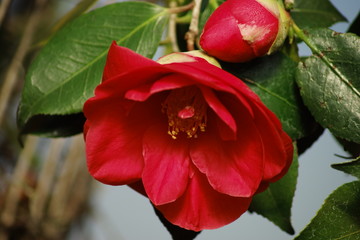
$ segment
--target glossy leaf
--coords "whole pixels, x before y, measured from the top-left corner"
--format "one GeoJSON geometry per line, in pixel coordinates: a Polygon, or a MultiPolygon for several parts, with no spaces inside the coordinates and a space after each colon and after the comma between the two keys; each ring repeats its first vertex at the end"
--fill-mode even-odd
{"type": "Polygon", "coordinates": [[[302,28],[311,27],[329,27],[338,22],[342,22],[347,20],[332,4],[329,0],[296,0],[294,7],[291,12],[291,16],[297,25],[302,28]]]}
{"type": "Polygon", "coordinates": [[[356,240],[360,239],[360,198],[360,181],[348,183],[343,185],[337,189],[325,200],[324,204],[310,223],[295,239],[296,240],[356,240]]]}
{"type": "Polygon", "coordinates": [[[269,188],[263,192],[254,196],[253,200],[249,209],[249,210],[257,213],[267,218],[282,229],[284,231],[290,234],[294,234],[294,230],[291,224],[291,219],[290,221],[292,203],[296,187],[297,180],[298,174],[298,162],[296,150],[294,154],[294,159],[292,164],[287,174],[280,180],[274,183],[270,184],[269,188]]]}
{"type": "Polygon", "coordinates": [[[358,157],[358,158],[351,161],[341,163],[333,164],[331,166],[336,169],[344,172],[354,176],[360,179],[360,157],[358,157]]]}
{"type": "Polygon", "coordinates": [[[295,75],[297,63],[293,61],[282,53],[277,53],[277,54],[256,59],[250,62],[241,64],[228,64],[224,63],[223,67],[250,85],[253,91],[258,94],[267,107],[269,108],[278,116],[282,123],[284,130],[294,139],[298,139],[307,135],[313,130],[313,120],[301,100],[295,81],[295,75]]]}
{"type": "Polygon", "coordinates": [[[305,103],[315,118],[323,127],[327,128],[336,136],[358,143],[360,143],[360,77],[360,38],[353,34],[340,34],[327,29],[320,29],[318,30],[312,30],[308,32],[309,43],[321,53],[321,57],[317,56],[312,56],[299,64],[297,75],[297,82],[301,89],[301,95],[305,103]]]}
{"type": "MultiPolygon", "coordinates": [[[[167,22],[169,13],[166,9],[156,5],[144,2],[123,2],[121,3],[113,4],[100,8],[81,16],[61,29],[48,43],[41,51],[32,64],[27,74],[18,116],[18,123],[21,129],[25,128],[28,121],[33,117],[39,115],[56,115],[75,114],[80,113],[84,102],[93,95],[94,88],[100,83],[108,48],[114,39],[118,44],[129,48],[147,57],[152,57],[157,48],[167,22]]],[[[28,129],[29,133],[37,129],[28,129]]]]}

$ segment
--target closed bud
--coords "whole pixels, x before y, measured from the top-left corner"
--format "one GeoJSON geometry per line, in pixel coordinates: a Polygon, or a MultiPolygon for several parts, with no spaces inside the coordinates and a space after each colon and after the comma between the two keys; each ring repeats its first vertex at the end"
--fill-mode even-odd
{"type": "Polygon", "coordinates": [[[244,62],[276,51],[283,43],[288,33],[290,18],[289,14],[285,10],[276,0],[228,0],[219,6],[209,18],[203,30],[200,40],[200,44],[203,50],[210,55],[227,62],[244,62]]]}

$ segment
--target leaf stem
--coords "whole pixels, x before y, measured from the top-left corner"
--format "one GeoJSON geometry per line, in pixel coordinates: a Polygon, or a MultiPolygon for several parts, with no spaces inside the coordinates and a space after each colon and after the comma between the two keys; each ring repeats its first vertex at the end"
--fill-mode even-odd
{"type": "Polygon", "coordinates": [[[190,23],[191,19],[191,16],[188,14],[185,15],[180,17],[177,17],[176,22],[177,23],[181,23],[179,24],[184,23],[190,23]]]}
{"type": "Polygon", "coordinates": [[[176,7],[172,7],[168,9],[169,13],[171,14],[175,14],[184,12],[189,10],[193,8],[194,8],[195,4],[196,3],[192,2],[188,4],[183,6],[176,7]]]}
{"type": "Polygon", "coordinates": [[[318,56],[333,72],[333,73],[339,77],[341,81],[342,81],[352,89],[356,94],[356,95],[360,96],[360,93],[347,79],[331,61],[308,37],[304,32],[303,30],[302,30],[292,21],[291,25],[294,32],[311,50],[313,54],[318,56]]]}
{"type": "Polygon", "coordinates": [[[194,50],[195,40],[199,33],[198,25],[199,21],[200,12],[201,4],[201,0],[194,0],[194,5],[193,9],[192,16],[189,28],[189,31],[186,33],[185,38],[187,41],[187,48],[189,51],[194,50]]]}
{"type": "Polygon", "coordinates": [[[309,39],[305,33],[292,21],[291,23],[292,27],[292,28],[297,36],[310,48],[313,53],[319,55],[319,56],[323,55],[317,47],[311,43],[309,39]]]}

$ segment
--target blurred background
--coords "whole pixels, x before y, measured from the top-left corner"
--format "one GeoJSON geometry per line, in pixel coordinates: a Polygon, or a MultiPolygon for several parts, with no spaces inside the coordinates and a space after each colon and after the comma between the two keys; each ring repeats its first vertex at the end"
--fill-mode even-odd
{"type": "MultiPolygon", "coordinates": [[[[20,96],[26,70],[34,53],[43,44],[42,40],[51,34],[52,28],[57,21],[76,5],[78,1],[64,0],[2,0],[0,7],[0,214],[0,240],[45,239],[62,239],[75,240],[79,239],[100,240],[116,239],[123,240],[158,239],[171,239],[170,235],[159,220],[147,198],[143,197],[126,186],[107,186],[95,181],[88,175],[85,161],[83,140],[81,135],[68,138],[48,139],[31,136],[22,139],[23,146],[20,145],[16,123],[16,111],[20,96]]],[[[345,161],[334,154],[348,156],[327,130],[299,159],[299,178],[292,210],[292,222],[297,235],[307,225],[330,193],[345,182],[349,182],[355,179],[331,168],[330,164],[345,161]]],[[[264,239],[289,240],[294,238],[281,230],[272,223],[260,215],[245,213],[240,219],[218,230],[204,230],[196,239],[202,240],[222,239],[227,240],[238,239],[255,240],[264,239]]],[[[338,23],[330,28],[336,31],[344,33],[360,11],[360,0],[330,0],[347,19],[347,23],[338,23]]],[[[310,55],[310,50],[301,43],[300,52],[302,56],[310,55]]],[[[94,7],[117,1],[99,1],[94,7]]]]}

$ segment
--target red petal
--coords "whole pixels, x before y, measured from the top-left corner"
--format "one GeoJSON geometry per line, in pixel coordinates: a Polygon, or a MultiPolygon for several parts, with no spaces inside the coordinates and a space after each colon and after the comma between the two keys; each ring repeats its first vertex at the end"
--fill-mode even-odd
{"type": "MultiPolygon", "coordinates": [[[[250,115],[238,101],[231,101],[223,96],[222,99],[226,106],[231,112],[237,122],[238,130],[236,141],[220,141],[214,131],[209,131],[214,127],[215,123],[210,121],[207,132],[199,136],[198,140],[191,145],[191,158],[194,163],[199,169],[203,173],[207,176],[210,183],[213,188],[218,191],[232,196],[241,197],[250,197],[255,193],[262,179],[263,175],[264,159],[262,141],[259,133],[250,115]]],[[[210,115],[209,120],[212,119],[210,115]]]]}
{"type": "Polygon", "coordinates": [[[161,65],[156,62],[150,59],[144,57],[127,48],[119,46],[114,42],[113,42],[109,49],[106,63],[103,74],[103,82],[113,77],[121,74],[127,72],[140,68],[151,66],[156,66],[161,65]]]}
{"type": "Polygon", "coordinates": [[[153,106],[159,106],[161,102],[159,99],[151,99],[144,103],[136,103],[128,110],[128,104],[118,98],[98,99],[95,97],[86,102],[84,109],[84,113],[87,119],[86,147],[87,161],[89,171],[93,177],[104,183],[114,185],[128,184],[141,178],[144,163],[142,153],[142,139],[145,129],[155,121],[162,115],[161,108],[157,109],[153,106]],[[144,115],[148,117],[144,123],[144,115]]]}
{"type": "Polygon", "coordinates": [[[183,77],[175,74],[171,74],[163,77],[155,81],[148,84],[145,84],[137,88],[134,88],[126,92],[125,97],[126,98],[131,100],[140,101],[144,101],[153,94],[159,92],[169,90],[186,86],[193,84],[194,82],[191,81],[183,78],[183,77]]]}
{"type": "MultiPolygon", "coordinates": [[[[209,106],[225,124],[229,127],[233,134],[231,134],[235,136],[237,131],[237,127],[235,121],[233,117],[223,104],[220,101],[213,91],[209,88],[205,87],[200,87],[200,88],[205,99],[209,106]]],[[[234,140],[235,137],[230,137],[234,140]]]]}
{"type": "Polygon", "coordinates": [[[189,176],[189,165],[190,161],[189,157],[188,140],[180,138],[174,140],[167,133],[167,124],[157,124],[148,129],[144,135],[143,146],[143,154],[145,162],[145,165],[142,177],[143,183],[147,194],[150,200],[156,205],[163,204],[175,201],[184,192],[188,182],[189,176]]]}
{"type": "Polygon", "coordinates": [[[266,157],[265,161],[264,172],[264,180],[267,181],[278,179],[281,176],[286,172],[292,161],[293,155],[293,149],[292,142],[289,136],[282,130],[280,122],[274,113],[273,113],[267,108],[262,104],[256,103],[254,107],[255,111],[255,119],[256,125],[260,132],[264,147],[264,153],[266,157]]]}
{"type": "Polygon", "coordinates": [[[120,108],[116,111],[105,106],[104,105],[103,110],[109,109],[106,111],[96,111],[99,116],[96,120],[91,115],[96,114],[87,112],[87,116],[90,116],[90,126],[86,136],[86,151],[88,168],[91,175],[98,180],[106,184],[118,185],[123,184],[127,184],[141,177],[143,166],[143,161],[141,153],[141,140],[142,132],[136,129],[135,131],[130,131],[129,129],[131,122],[127,121],[120,108]]]}
{"type": "Polygon", "coordinates": [[[212,189],[205,176],[195,169],[195,171],[185,192],[179,199],[172,203],[156,206],[170,222],[183,228],[195,231],[200,231],[204,229],[213,229],[221,227],[232,222],[242,215],[248,208],[252,198],[238,198],[219,193],[212,189]]]}
{"type": "Polygon", "coordinates": [[[293,147],[292,139],[284,132],[282,132],[281,136],[283,141],[284,149],[285,147],[286,156],[285,161],[285,165],[281,172],[270,179],[267,181],[272,182],[273,182],[277,181],[285,175],[290,167],[292,163],[294,150],[293,147]]]}
{"type": "Polygon", "coordinates": [[[207,86],[215,90],[231,93],[237,96],[241,100],[248,111],[252,114],[252,108],[245,99],[251,99],[254,101],[260,101],[257,95],[243,82],[237,78],[233,75],[209,63],[202,59],[197,58],[199,62],[185,63],[180,64],[178,63],[167,64],[163,66],[174,72],[176,72],[185,78],[190,79],[199,84],[207,86]]]}
{"type": "Polygon", "coordinates": [[[125,71],[119,75],[114,76],[108,79],[104,82],[97,86],[95,90],[95,96],[98,98],[108,98],[112,95],[123,96],[125,92],[131,90],[129,89],[137,88],[144,85],[151,84],[157,80],[171,73],[168,69],[165,68],[160,65],[152,67],[146,67],[133,71],[125,71]]]}

